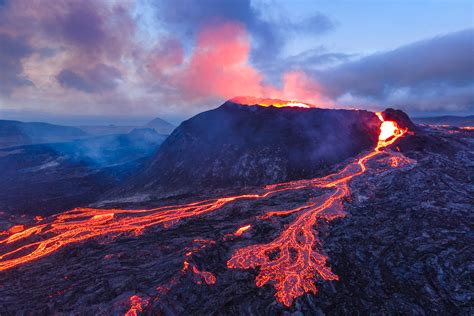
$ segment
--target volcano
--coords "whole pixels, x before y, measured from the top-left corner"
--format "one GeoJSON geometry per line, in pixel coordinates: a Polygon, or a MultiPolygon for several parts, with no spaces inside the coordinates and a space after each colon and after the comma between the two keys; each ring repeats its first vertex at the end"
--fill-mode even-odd
{"type": "Polygon", "coordinates": [[[177,128],[143,170],[129,187],[141,192],[157,192],[167,183],[198,191],[200,184],[210,192],[184,199],[178,196],[160,201],[129,200],[120,208],[77,208],[45,218],[21,218],[15,222],[11,220],[0,236],[0,312],[30,314],[160,314],[171,315],[320,313],[331,314],[369,313],[384,314],[450,313],[469,314],[471,284],[465,276],[470,260],[469,220],[472,216],[472,174],[465,171],[472,167],[473,152],[472,131],[468,129],[435,129],[415,126],[403,112],[390,109],[380,113],[314,109],[299,102],[279,103],[279,107],[263,104],[245,104],[229,101],[217,109],[194,117],[177,128]],[[239,155],[251,155],[253,151],[265,157],[278,157],[297,171],[282,173],[274,178],[259,177],[254,183],[232,172],[232,162],[217,171],[225,175],[210,173],[196,181],[187,176],[200,176],[192,170],[206,171],[207,162],[233,160],[236,164],[239,155]],[[223,181],[219,193],[211,192],[211,181],[223,181]],[[283,144],[291,149],[273,153],[283,144]],[[178,164],[170,163],[171,159],[181,159],[178,164]],[[240,181],[238,190],[232,181],[240,181]]]}
{"type": "Polygon", "coordinates": [[[166,140],[146,168],[133,179],[118,195],[148,195],[156,197],[179,195],[193,195],[218,188],[240,188],[315,177],[327,173],[331,166],[357,154],[376,145],[379,132],[380,121],[373,112],[357,110],[333,110],[312,108],[305,104],[280,100],[249,98],[235,98],[226,102],[216,109],[199,114],[181,124],[166,140]]]}

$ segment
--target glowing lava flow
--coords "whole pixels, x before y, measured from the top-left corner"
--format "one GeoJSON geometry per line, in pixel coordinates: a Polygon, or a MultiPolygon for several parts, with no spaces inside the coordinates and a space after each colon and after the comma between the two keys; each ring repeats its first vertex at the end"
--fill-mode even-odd
{"type": "MultiPolygon", "coordinates": [[[[274,282],[277,300],[289,307],[294,299],[308,292],[317,292],[314,280],[318,276],[324,280],[337,280],[338,278],[326,265],[326,258],[320,249],[320,244],[315,227],[318,219],[330,220],[343,216],[343,200],[351,194],[348,183],[351,179],[365,172],[369,160],[384,153],[389,155],[389,166],[400,166],[406,159],[402,154],[389,151],[381,151],[384,147],[391,145],[407,131],[400,129],[395,122],[384,121],[382,114],[377,114],[382,122],[379,140],[375,149],[338,172],[324,177],[265,186],[262,193],[248,194],[217,198],[187,204],[167,206],[147,210],[101,209],[81,208],[62,213],[45,219],[41,219],[32,227],[15,226],[9,230],[0,234],[0,272],[46,256],[68,245],[101,236],[116,236],[126,233],[140,234],[144,229],[158,225],[167,228],[186,218],[207,214],[221,208],[228,203],[243,199],[262,199],[279,192],[293,190],[319,188],[329,190],[326,194],[310,200],[304,205],[288,210],[270,211],[258,218],[265,219],[275,216],[299,215],[275,240],[267,244],[254,245],[237,250],[227,263],[228,267],[245,269],[261,267],[256,280],[257,286],[261,286],[270,281],[274,282]]],[[[195,264],[185,260],[182,273],[191,268],[197,281],[212,284],[216,282],[215,276],[208,272],[198,270],[195,264]]],[[[197,239],[197,244],[192,250],[185,253],[186,258],[190,258],[192,254],[211,242],[197,239]]],[[[236,231],[233,236],[240,236],[251,227],[247,224],[236,231]]]]}
{"type": "Polygon", "coordinates": [[[244,232],[251,228],[251,225],[247,225],[243,226],[238,229],[237,230],[234,234],[234,236],[241,237],[244,232]]]}
{"type": "Polygon", "coordinates": [[[250,194],[212,199],[183,205],[169,206],[146,210],[132,210],[112,209],[106,210],[86,208],[75,209],[52,217],[46,224],[39,223],[32,227],[15,233],[0,241],[0,271],[41,258],[67,245],[99,236],[127,233],[140,234],[144,229],[161,224],[166,228],[178,223],[182,219],[208,213],[220,208],[225,205],[238,199],[262,198],[274,192],[268,192],[262,195],[250,194]]]}
{"type": "Polygon", "coordinates": [[[125,314],[125,316],[137,316],[138,314],[143,312],[145,308],[149,305],[149,300],[147,299],[142,298],[136,295],[134,295],[129,298],[130,302],[130,308],[125,314]]]}
{"type": "MultiPolygon", "coordinates": [[[[260,287],[270,281],[274,282],[277,300],[287,306],[291,305],[294,299],[309,291],[316,294],[315,277],[319,277],[323,280],[338,280],[338,276],[334,274],[326,264],[327,257],[323,255],[319,248],[321,244],[315,228],[318,219],[324,219],[328,221],[343,216],[343,199],[350,195],[348,183],[352,178],[365,172],[367,168],[366,164],[372,158],[383,153],[381,149],[393,143],[407,131],[399,128],[395,122],[386,122],[381,115],[377,114],[382,123],[378,145],[374,150],[337,173],[321,178],[293,182],[271,186],[270,188],[299,186],[303,182],[310,187],[329,188],[333,191],[296,209],[269,212],[260,218],[264,219],[272,216],[293,214],[291,213],[302,212],[275,240],[269,243],[253,245],[237,250],[228,261],[227,266],[231,268],[247,269],[261,267],[256,279],[256,285],[260,287]]],[[[392,159],[404,160],[400,155],[392,154],[390,165],[393,165],[392,159]]],[[[397,160],[396,165],[400,164],[397,160]]]]}

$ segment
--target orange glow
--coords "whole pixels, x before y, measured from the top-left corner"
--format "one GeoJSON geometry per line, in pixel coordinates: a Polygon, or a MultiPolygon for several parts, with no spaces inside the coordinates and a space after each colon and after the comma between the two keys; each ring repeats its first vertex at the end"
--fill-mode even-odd
{"type": "Polygon", "coordinates": [[[382,123],[383,122],[385,121],[383,117],[381,112],[375,112],[376,115],[382,123]]]}
{"type": "MultiPolygon", "coordinates": [[[[367,162],[374,157],[384,153],[380,150],[392,143],[405,134],[406,130],[400,130],[394,121],[393,123],[396,128],[391,134],[380,137],[377,147],[371,152],[338,172],[321,178],[312,179],[267,186],[268,189],[299,187],[302,183],[309,187],[316,187],[332,189],[332,191],[300,207],[294,209],[269,212],[260,218],[267,218],[277,215],[287,215],[295,213],[302,213],[271,243],[253,245],[237,250],[227,262],[228,268],[249,269],[260,268],[256,280],[256,285],[260,287],[269,282],[273,282],[276,291],[275,296],[277,300],[286,306],[291,306],[295,298],[301,296],[307,292],[318,293],[314,281],[317,276],[326,281],[338,280],[338,276],[334,274],[326,264],[327,257],[315,245],[321,244],[315,228],[318,218],[330,220],[343,216],[343,200],[350,196],[349,181],[367,170],[367,162]]],[[[386,152],[397,160],[396,166],[410,162],[398,153],[386,152]]],[[[378,115],[382,122],[384,122],[382,115],[378,115]]]]}
{"type": "Polygon", "coordinates": [[[217,279],[212,273],[205,271],[200,271],[194,264],[190,264],[189,262],[185,260],[183,266],[181,270],[182,273],[189,271],[190,266],[192,271],[194,275],[194,282],[199,285],[201,285],[203,279],[205,283],[209,285],[215,284],[217,279]]]}
{"type": "Polygon", "coordinates": [[[196,283],[200,285],[203,282],[199,279],[203,279],[206,284],[210,285],[215,284],[217,279],[216,278],[213,274],[209,272],[203,271],[198,270],[196,266],[194,265],[192,269],[193,273],[198,277],[195,280],[196,283]]]}
{"type": "Polygon", "coordinates": [[[305,103],[294,101],[288,101],[284,100],[267,98],[247,97],[235,97],[229,101],[239,104],[244,105],[258,105],[266,107],[273,106],[278,108],[285,107],[311,108],[311,106],[305,103]]]}
{"type": "Polygon", "coordinates": [[[11,234],[13,234],[21,232],[21,231],[25,230],[25,226],[23,225],[17,225],[13,226],[7,231],[11,234]]]}
{"type": "Polygon", "coordinates": [[[391,167],[397,167],[398,165],[398,159],[395,158],[397,157],[392,157],[389,159],[389,163],[391,167]]]}
{"type": "Polygon", "coordinates": [[[474,126],[464,126],[459,128],[461,128],[461,129],[470,131],[474,131],[474,126]]]}
{"type": "Polygon", "coordinates": [[[245,225],[247,226],[240,227],[234,234],[234,236],[240,237],[241,235],[251,227],[251,225],[245,225]]]}
{"type": "Polygon", "coordinates": [[[138,316],[137,312],[143,312],[146,307],[148,306],[149,302],[149,300],[140,298],[139,296],[135,295],[134,295],[129,298],[130,304],[130,308],[125,314],[125,316],[138,316]]]}
{"type": "Polygon", "coordinates": [[[393,137],[397,137],[397,138],[403,135],[407,132],[407,129],[401,129],[396,122],[392,121],[387,121],[385,120],[380,112],[376,112],[377,117],[379,118],[382,123],[381,122],[380,130],[378,147],[385,147],[389,145],[394,142],[388,142],[386,141],[390,139],[393,137]]]}
{"type": "Polygon", "coordinates": [[[189,265],[188,261],[184,261],[183,263],[183,267],[181,271],[184,272],[188,270],[189,266],[189,265]]]}
{"type": "Polygon", "coordinates": [[[386,121],[381,123],[381,132],[379,136],[379,140],[384,141],[393,136],[395,136],[394,135],[398,128],[395,122],[390,121],[386,121]]]}
{"type": "MultiPolygon", "coordinates": [[[[211,199],[185,204],[138,210],[78,208],[46,218],[28,228],[14,228],[10,235],[0,235],[0,271],[33,262],[66,246],[93,238],[108,236],[115,237],[124,234],[141,234],[145,229],[159,225],[166,229],[185,219],[210,213],[220,209],[227,204],[240,200],[264,199],[283,191],[318,188],[324,191],[322,195],[311,199],[292,209],[267,211],[256,219],[263,220],[276,216],[294,216],[293,221],[287,225],[276,239],[266,244],[255,244],[236,250],[227,263],[228,268],[239,269],[259,269],[255,284],[260,287],[270,281],[276,289],[275,298],[286,306],[290,306],[296,298],[307,292],[317,293],[315,280],[338,280],[338,276],[334,274],[326,264],[327,258],[323,252],[317,229],[318,220],[330,221],[343,215],[344,202],[351,196],[349,181],[367,171],[369,161],[379,156],[387,156],[388,166],[401,167],[412,162],[400,153],[384,149],[406,134],[407,130],[399,128],[395,122],[386,122],[380,113],[377,114],[382,123],[378,144],[374,149],[337,172],[324,177],[269,185],[263,187],[259,193],[245,194],[211,199]],[[383,127],[384,123],[389,123],[390,129],[383,127]]],[[[165,293],[185,274],[192,272],[196,283],[214,284],[217,279],[212,273],[199,270],[192,260],[193,254],[206,247],[214,245],[216,241],[201,239],[195,239],[192,247],[183,249],[183,255],[186,259],[180,272],[169,283],[156,288],[165,293]]],[[[240,236],[252,226],[247,225],[237,229],[233,236],[240,236]]],[[[143,305],[131,304],[130,315],[134,315],[143,305]]]]}

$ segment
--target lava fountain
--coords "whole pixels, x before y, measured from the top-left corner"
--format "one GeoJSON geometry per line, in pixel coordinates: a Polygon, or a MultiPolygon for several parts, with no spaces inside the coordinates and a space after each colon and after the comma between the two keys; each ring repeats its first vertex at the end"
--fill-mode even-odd
{"type": "MultiPolygon", "coordinates": [[[[326,264],[327,258],[323,252],[321,242],[318,238],[317,225],[318,220],[330,220],[344,216],[343,201],[350,196],[349,180],[367,171],[367,163],[376,156],[387,155],[389,160],[388,167],[400,167],[411,162],[400,153],[384,149],[408,132],[398,127],[397,122],[385,121],[380,113],[376,113],[381,121],[380,134],[377,146],[371,151],[337,172],[321,178],[288,182],[265,186],[260,193],[245,194],[211,199],[185,204],[164,206],[158,208],[133,210],[79,208],[39,220],[36,224],[30,227],[17,226],[0,234],[0,272],[28,263],[46,256],[66,246],[101,236],[116,236],[127,233],[140,234],[147,228],[160,225],[166,229],[184,219],[213,212],[228,204],[239,200],[260,199],[268,198],[279,192],[304,189],[322,189],[324,194],[293,209],[266,212],[257,218],[262,221],[275,216],[297,216],[280,234],[274,241],[266,244],[257,244],[236,250],[227,262],[228,269],[246,269],[261,268],[255,282],[258,287],[270,282],[275,286],[277,300],[286,306],[290,306],[296,298],[307,292],[317,293],[315,280],[337,280],[338,278],[326,264]]],[[[183,251],[184,264],[181,274],[191,270],[198,284],[213,284],[218,280],[212,273],[199,270],[192,260],[193,254],[203,248],[215,244],[214,241],[198,241],[194,248],[183,251]]],[[[233,237],[239,237],[252,226],[250,224],[236,229],[233,237]]],[[[167,289],[177,282],[177,277],[161,287],[167,289]]],[[[284,106],[290,106],[287,101],[284,106]]],[[[233,240],[231,237],[223,240],[233,240]]]]}

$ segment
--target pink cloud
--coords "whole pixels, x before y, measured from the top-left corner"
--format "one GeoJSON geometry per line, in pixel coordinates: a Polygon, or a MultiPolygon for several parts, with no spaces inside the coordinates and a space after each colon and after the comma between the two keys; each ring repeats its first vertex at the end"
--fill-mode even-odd
{"type": "Polygon", "coordinates": [[[264,76],[248,62],[251,50],[249,36],[245,28],[242,24],[234,22],[225,22],[218,24],[210,24],[203,27],[198,34],[194,49],[188,59],[184,61],[182,48],[177,41],[167,41],[152,59],[149,68],[160,83],[173,86],[181,96],[191,103],[211,98],[221,98],[228,99],[240,95],[246,95],[304,101],[313,104],[320,105],[321,95],[321,89],[319,85],[302,71],[291,71],[284,74],[282,78],[282,87],[278,88],[272,85],[264,83],[264,76]]]}
{"type": "Polygon", "coordinates": [[[296,70],[283,73],[282,80],[283,84],[281,90],[272,86],[269,86],[264,89],[265,95],[274,98],[299,101],[320,107],[330,107],[331,103],[324,99],[321,87],[319,83],[300,70],[296,70]]]}
{"type": "Polygon", "coordinates": [[[227,98],[246,91],[252,94],[260,94],[262,77],[253,67],[248,64],[248,57],[250,53],[250,45],[247,32],[241,24],[228,22],[220,25],[205,26],[198,35],[194,52],[184,70],[173,79],[183,88],[183,92],[191,96],[205,97],[210,95],[227,98]]]}
{"type": "Polygon", "coordinates": [[[179,41],[174,39],[169,39],[162,41],[160,46],[152,51],[149,58],[149,62],[147,66],[149,71],[158,79],[165,79],[165,76],[171,72],[173,72],[175,68],[181,66],[184,61],[184,51],[179,41]]]}

